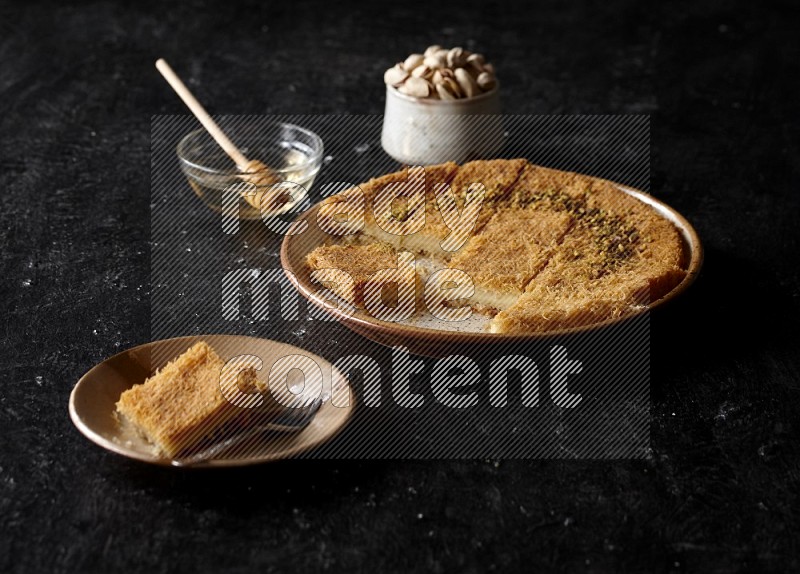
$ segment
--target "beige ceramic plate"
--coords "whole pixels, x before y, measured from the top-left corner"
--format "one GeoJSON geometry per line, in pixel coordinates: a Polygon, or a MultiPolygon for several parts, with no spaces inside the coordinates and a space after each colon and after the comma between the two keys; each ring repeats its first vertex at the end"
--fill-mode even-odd
{"type": "MultiPolygon", "coordinates": [[[[338,309],[331,309],[315,294],[322,288],[310,280],[310,272],[305,262],[306,255],[330,237],[316,225],[318,204],[299,217],[308,221],[308,229],[302,234],[285,236],[282,244],[281,257],[282,265],[290,280],[305,298],[333,315],[342,323],[355,332],[376,342],[390,346],[402,345],[414,353],[427,356],[440,357],[455,353],[485,349],[487,345],[507,344],[512,345],[544,340],[570,333],[591,331],[631,319],[630,315],[620,318],[566,330],[545,333],[508,335],[485,332],[441,330],[413,325],[380,321],[372,317],[363,310],[358,310],[350,316],[338,309]]],[[[703,260],[703,249],[697,233],[688,221],[671,207],[641,191],[617,185],[622,191],[647,204],[676,226],[683,240],[688,262],[686,277],[672,290],[660,299],[650,304],[649,309],[654,309],[663,305],[685,291],[694,281],[700,270],[703,260]]]]}
{"type": "MultiPolygon", "coordinates": [[[[80,379],[71,393],[69,407],[70,415],[77,428],[89,439],[104,448],[127,457],[155,464],[170,465],[171,460],[160,457],[149,443],[119,422],[115,416],[115,405],[121,393],[135,384],[141,383],[156,370],[200,340],[204,340],[224,359],[243,354],[257,355],[264,363],[258,378],[266,377],[271,364],[280,357],[299,354],[312,358],[322,368],[324,391],[330,393],[332,365],[323,358],[288,344],[253,337],[230,335],[205,335],[156,341],[133,348],[118,354],[95,366],[80,379]]],[[[263,440],[244,454],[233,453],[228,457],[223,453],[219,457],[194,466],[202,467],[241,466],[287,458],[309,450],[329,440],[347,424],[354,409],[354,394],[350,393],[349,405],[343,407],[333,406],[329,400],[323,404],[309,426],[297,433],[265,434],[263,440]]]]}

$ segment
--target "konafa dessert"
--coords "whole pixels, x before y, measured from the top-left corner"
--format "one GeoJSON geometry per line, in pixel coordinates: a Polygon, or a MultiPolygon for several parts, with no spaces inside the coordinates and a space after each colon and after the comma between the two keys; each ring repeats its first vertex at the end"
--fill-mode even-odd
{"type": "MultiPolygon", "coordinates": [[[[305,261],[311,270],[340,269],[354,277],[356,296],[376,270],[396,265],[397,254],[404,251],[426,258],[435,267],[461,270],[473,280],[474,294],[467,300],[474,310],[489,315],[488,330],[496,334],[541,333],[595,324],[641,311],[676,287],[686,275],[685,245],[676,227],[648,205],[620,189],[618,185],[605,180],[534,165],[523,159],[471,161],[461,166],[452,163],[410,168],[376,178],[361,186],[342,192],[342,197],[358,192],[365,194],[365,224],[361,232],[345,237],[334,237],[309,253],[305,261]],[[399,190],[408,189],[409,200],[375,206],[373,201],[387,183],[397,188],[389,197],[401,197],[399,190]],[[387,232],[388,223],[397,225],[401,232],[387,232]],[[419,198],[424,185],[424,204],[419,198]]],[[[418,274],[425,267],[417,264],[418,274]]]]}

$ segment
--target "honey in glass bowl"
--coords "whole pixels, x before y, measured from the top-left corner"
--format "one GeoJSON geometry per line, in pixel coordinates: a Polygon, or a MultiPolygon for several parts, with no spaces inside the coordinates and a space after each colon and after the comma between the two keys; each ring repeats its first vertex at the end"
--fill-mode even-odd
{"type": "Polygon", "coordinates": [[[289,210],[302,199],[313,183],[322,163],[323,147],[322,141],[315,133],[293,124],[261,121],[251,124],[226,127],[225,131],[245,156],[266,166],[267,172],[251,173],[240,171],[226,154],[204,129],[196,130],[186,135],[178,144],[177,151],[181,168],[193,190],[209,208],[220,213],[224,210],[226,198],[234,190],[238,191],[244,200],[239,202],[238,213],[240,219],[258,219],[265,215],[278,215],[289,210]],[[263,201],[268,197],[291,198],[285,201],[263,201]]]}

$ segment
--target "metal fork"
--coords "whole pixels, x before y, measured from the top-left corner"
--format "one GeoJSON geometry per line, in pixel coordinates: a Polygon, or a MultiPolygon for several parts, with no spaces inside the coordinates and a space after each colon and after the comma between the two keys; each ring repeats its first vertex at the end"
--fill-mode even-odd
{"type": "Polygon", "coordinates": [[[324,402],[328,398],[326,393],[319,397],[311,397],[296,399],[293,404],[284,409],[274,418],[264,423],[260,424],[219,442],[199,452],[184,458],[172,459],[170,465],[178,467],[192,466],[214,458],[221,453],[257,435],[268,431],[277,432],[299,432],[309,425],[324,402]]]}

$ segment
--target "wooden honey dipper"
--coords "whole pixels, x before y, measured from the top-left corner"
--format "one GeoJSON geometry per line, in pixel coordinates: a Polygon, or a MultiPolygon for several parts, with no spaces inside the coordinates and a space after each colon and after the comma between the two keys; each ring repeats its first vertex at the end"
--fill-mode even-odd
{"type": "MultiPolygon", "coordinates": [[[[241,173],[240,178],[244,181],[259,187],[271,186],[280,181],[274,172],[261,161],[247,158],[227,136],[164,59],[156,60],[156,67],[173,89],[203,126],[209,134],[232,160],[241,173]]],[[[259,210],[263,193],[244,192],[243,196],[250,205],[259,210]]]]}

